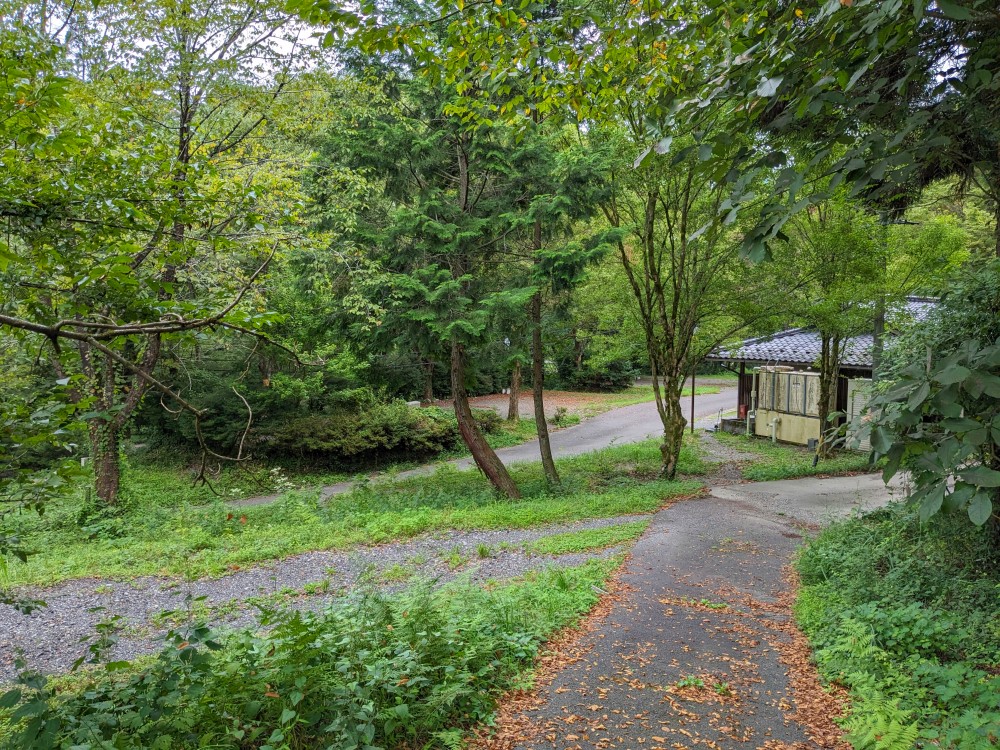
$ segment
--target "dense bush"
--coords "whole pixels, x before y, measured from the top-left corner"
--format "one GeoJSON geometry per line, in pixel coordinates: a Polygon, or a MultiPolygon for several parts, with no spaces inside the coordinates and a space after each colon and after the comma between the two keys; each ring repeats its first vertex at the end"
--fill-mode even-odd
{"type": "Polygon", "coordinates": [[[597,391],[603,392],[623,390],[634,385],[636,377],[640,374],[638,366],[630,359],[616,359],[605,361],[592,361],[585,359],[578,367],[572,362],[560,362],[558,377],[559,386],[568,390],[597,391]]]}
{"type": "Polygon", "coordinates": [[[987,533],[951,516],[935,517],[929,524],[920,524],[916,512],[899,505],[831,527],[803,550],[797,562],[803,585],[795,614],[814,646],[821,675],[851,689],[853,709],[845,723],[858,750],[927,747],[959,748],[963,750],[996,747],[1000,737],[1000,574],[989,566],[990,548],[987,533]]]}
{"type": "Polygon", "coordinates": [[[466,729],[490,717],[498,696],[518,683],[520,673],[531,664],[544,637],[572,622],[596,603],[598,589],[616,561],[594,561],[576,569],[544,572],[524,582],[487,592],[471,585],[435,591],[427,587],[393,597],[370,594],[317,613],[270,612],[266,636],[246,630],[233,633],[221,646],[206,628],[193,627],[168,635],[168,644],[152,661],[116,672],[96,672],[70,688],[57,691],[37,678],[26,677],[20,687],[0,698],[0,734],[9,729],[3,748],[115,748],[119,750],[195,747],[232,748],[329,748],[333,750],[458,747],[466,729]]]}
{"type": "Polygon", "coordinates": [[[257,452],[272,456],[304,458],[317,463],[353,462],[377,453],[381,456],[401,455],[424,456],[436,454],[455,447],[458,437],[454,417],[439,408],[413,408],[398,400],[387,404],[378,404],[362,409],[293,418],[283,422],[256,438],[257,452]]]}
{"type": "Polygon", "coordinates": [[[504,420],[498,412],[492,409],[473,409],[473,415],[477,424],[484,433],[489,434],[495,434],[500,432],[504,425],[504,420]]]}

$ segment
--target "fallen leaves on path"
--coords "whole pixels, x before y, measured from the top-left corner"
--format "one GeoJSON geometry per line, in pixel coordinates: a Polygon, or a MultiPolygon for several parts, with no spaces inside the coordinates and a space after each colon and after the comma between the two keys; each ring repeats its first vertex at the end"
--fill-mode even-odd
{"type": "Polygon", "coordinates": [[[785,589],[774,602],[762,602],[727,585],[713,592],[715,599],[661,598],[665,617],[696,620],[706,633],[717,632],[735,640],[739,652],[712,654],[718,668],[691,674],[676,684],[651,684],[635,675],[652,660],[656,644],[620,641],[601,643],[602,633],[590,638],[618,604],[631,611],[629,599],[623,594],[635,590],[621,583],[616,572],[607,593],[582,624],[551,643],[540,660],[534,689],[507,695],[498,712],[494,730],[482,729],[470,746],[475,750],[511,750],[536,743],[565,750],[631,748],[635,750],[722,750],[726,739],[745,747],[755,739],[758,750],[851,750],[833,720],[844,713],[847,703],[844,691],[824,689],[813,664],[810,646],[791,618],[791,608],[798,582],[790,568],[784,568],[785,589]],[[651,690],[659,694],[666,713],[660,717],[605,706],[609,688],[567,682],[543,695],[562,670],[585,659],[585,674],[595,665],[593,647],[608,648],[609,643],[619,665],[612,674],[595,673],[597,683],[626,689],[626,695],[651,690]],[[809,741],[789,743],[754,734],[752,718],[761,697],[784,714],[787,723],[797,724],[809,741]],[[789,687],[765,685],[755,660],[771,650],[786,671],[789,687]],[[578,694],[598,701],[576,703],[582,716],[569,710],[578,694]],[[540,718],[561,703],[562,716],[540,718]],[[704,734],[709,726],[713,736],[704,734]],[[759,696],[747,702],[752,693],[759,696]]]}
{"type": "MultiPolygon", "coordinates": [[[[497,710],[494,727],[484,727],[478,730],[467,746],[471,750],[510,750],[537,737],[545,737],[554,743],[560,737],[568,742],[575,742],[582,737],[579,733],[565,733],[565,728],[558,726],[558,721],[537,722],[530,718],[529,713],[545,704],[548,699],[540,694],[563,669],[583,658],[593,647],[584,645],[585,637],[596,630],[631,588],[620,581],[620,574],[630,560],[627,556],[622,565],[608,580],[604,588],[605,592],[591,611],[577,626],[565,630],[547,644],[536,664],[533,689],[513,691],[504,696],[497,710]]],[[[605,729],[600,719],[607,720],[607,715],[587,720],[594,732],[605,729]]],[[[563,724],[575,724],[581,717],[571,715],[562,719],[563,724]]],[[[569,688],[559,688],[554,693],[568,692],[569,688]]]]}

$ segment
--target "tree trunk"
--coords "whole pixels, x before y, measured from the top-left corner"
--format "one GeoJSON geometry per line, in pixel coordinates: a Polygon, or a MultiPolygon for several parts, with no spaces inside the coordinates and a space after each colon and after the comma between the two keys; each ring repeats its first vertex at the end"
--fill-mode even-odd
{"type": "Polygon", "coordinates": [[[820,420],[817,453],[819,458],[828,458],[832,453],[832,447],[831,442],[828,438],[829,416],[835,407],[835,399],[837,383],[839,378],[839,367],[841,338],[836,335],[825,334],[821,332],[821,350],[818,415],[820,420]]]}
{"type": "Polygon", "coordinates": [[[470,407],[464,381],[465,373],[465,360],[463,348],[457,341],[453,341],[451,349],[451,363],[450,373],[455,412],[461,437],[468,448],[476,464],[496,489],[511,499],[517,499],[521,497],[520,493],[504,465],[483,437],[475,420],[470,407]]]}
{"type": "Polygon", "coordinates": [[[663,441],[660,448],[663,462],[662,476],[671,480],[675,479],[679,462],[679,457],[683,441],[684,431],[687,421],[684,416],[679,393],[673,388],[667,388],[667,396],[663,401],[663,410],[661,414],[661,419],[664,429],[663,441]]]}
{"type": "Polygon", "coordinates": [[[885,310],[885,295],[879,292],[875,302],[875,312],[873,336],[872,359],[873,370],[872,371],[872,383],[879,381],[883,356],[884,346],[885,310]]]}
{"type": "Polygon", "coordinates": [[[120,488],[121,475],[119,450],[120,450],[118,429],[108,422],[92,423],[90,430],[93,467],[95,482],[95,489],[97,496],[105,505],[112,506],[116,505],[120,488]]]}
{"type": "Polygon", "coordinates": [[[532,339],[532,376],[534,413],[540,453],[545,479],[551,485],[560,485],[560,479],[554,462],[544,407],[544,352],[542,340],[541,313],[541,292],[536,292],[531,301],[532,339]]]}
{"type": "Polygon", "coordinates": [[[423,364],[424,374],[424,402],[429,404],[434,401],[433,383],[434,367],[434,363],[430,361],[423,364]]]}
{"type": "Polygon", "coordinates": [[[521,364],[520,360],[515,360],[512,371],[509,400],[508,406],[507,421],[515,423],[519,422],[520,416],[519,397],[521,386],[521,364]]]}

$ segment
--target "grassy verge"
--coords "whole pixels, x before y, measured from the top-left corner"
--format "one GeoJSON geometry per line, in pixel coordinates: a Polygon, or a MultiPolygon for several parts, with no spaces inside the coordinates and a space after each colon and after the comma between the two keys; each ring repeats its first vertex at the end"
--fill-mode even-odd
{"type": "MultiPolygon", "coordinates": [[[[655,440],[559,460],[564,485],[556,492],[547,487],[539,464],[517,464],[510,468],[525,497],[521,501],[500,500],[479,472],[443,467],[431,475],[362,484],[321,504],[316,492],[291,491],[273,504],[236,509],[187,486],[189,482],[164,470],[154,482],[143,470],[133,469],[126,474],[122,504],[112,512],[93,508],[83,488],[72,498],[49,507],[43,517],[26,513],[15,520],[15,531],[33,552],[26,565],[13,560],[0,572],[0,585],[46,584],[86,576],[128,578],[155,573],[195,578],[222,574],[234,568],[313,550],[349,548],[356,545],[384,543],[439,530],[525,528],[552,523],[655,511],[665,499],[694,492],[701,484],[693,478],[667,482],[657,478],[661,458],[655,440]]],[[[693,442],[682,451],[680,471],[692,477],[706,469],[693,442]]]]}
{"type": "Polygon", "coordinates": [[[173,633],[168,646],[155,657],[111,672],[97,671],[55,685],[38,681],[0,698],[0,747],[115,747],[123,750],[168,747],[265,748],[458,747],[469,729],[489,719],[502,693],[526,684],[540,645],[557,631],[575,623],[599,600],[596,592],[622,560],[618,558],[569,569],[550,570],[489,590],[461,584],[436,590],[424,586],[392,597],[371,593],[316,613],[277,611],[269,615],[267,634],[241,630],[217,642],[215,634],[194,625],[173,633]]]}
{"type": "Polygon", "coordinates": [[[869,463],[867,454],[850,451],[843,451],[833,458],[819,461],[814,467],[815,452],[801,446],[773,443],[766,439],[719,432],[712,434],[720,443],[740,451],[754,454],[755,458],[741,466],[743,478],[753,481],[767,481],[817,475],[833,475],[874,470],[869,463]]]}
{"type": "Polygon", "coordinates": [[[998,747],[1000,739],[1000,570],[989,548],[987,535],[963,518],[939,517],[922,526],[911,509],[898,505],[830,527],[800,553],[797,565],[803,584],[796,607],[796,617],[815,648],[820,673],[825,679],[848,687],[853,707],[844,723],[857,750],[885,750],[936,747],[975,750],[998,747]]]}
{"type": "Polygon", "coordinates": [[[530,554],[549,555],[559,555],[603,549],[636,539],[643,534],[648,526],[648,520],[629,523],[595,529],[590,529],[547,536],[525,544],[523,549],[530,554]]]}

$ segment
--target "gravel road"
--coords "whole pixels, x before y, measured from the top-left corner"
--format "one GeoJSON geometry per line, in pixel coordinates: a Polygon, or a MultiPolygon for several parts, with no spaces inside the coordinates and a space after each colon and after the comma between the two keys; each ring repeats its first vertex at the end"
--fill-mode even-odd
{"type": "Polygon", "coordinates": [[[27,616],[6,605],[0,605],[0,685],[16,676],[15,661],[20,654],[31,669],[49,673],[65,672],[85,651],[97,624],[118,615],[119,640],[108,656],[115,659],[127,659],[156,650],[164,633],[181,615],[162,614],[189,608],[219,625],[244,626],[255,623],[255,601],[302,607],[318,607],[364,582],[392,589],[425,577],[445,582],[463,575],[476,582],[507,579],[549,566],[576,566],[591,558],[613,555],[619,548],[555,557],[525,553],[522,544],[553,534],[617,525],[650,517],[631,515],[526,530],[450,532],[345,552],[312,552],[235,572],[220,578],[195,581],[158,577],[142,577],[127,581],[76,580],[47,588],[21,592],[42,598],[48,606],[27,616]],[[489,547],[489,557],[479,557],[479,546],[489,547]]]}

